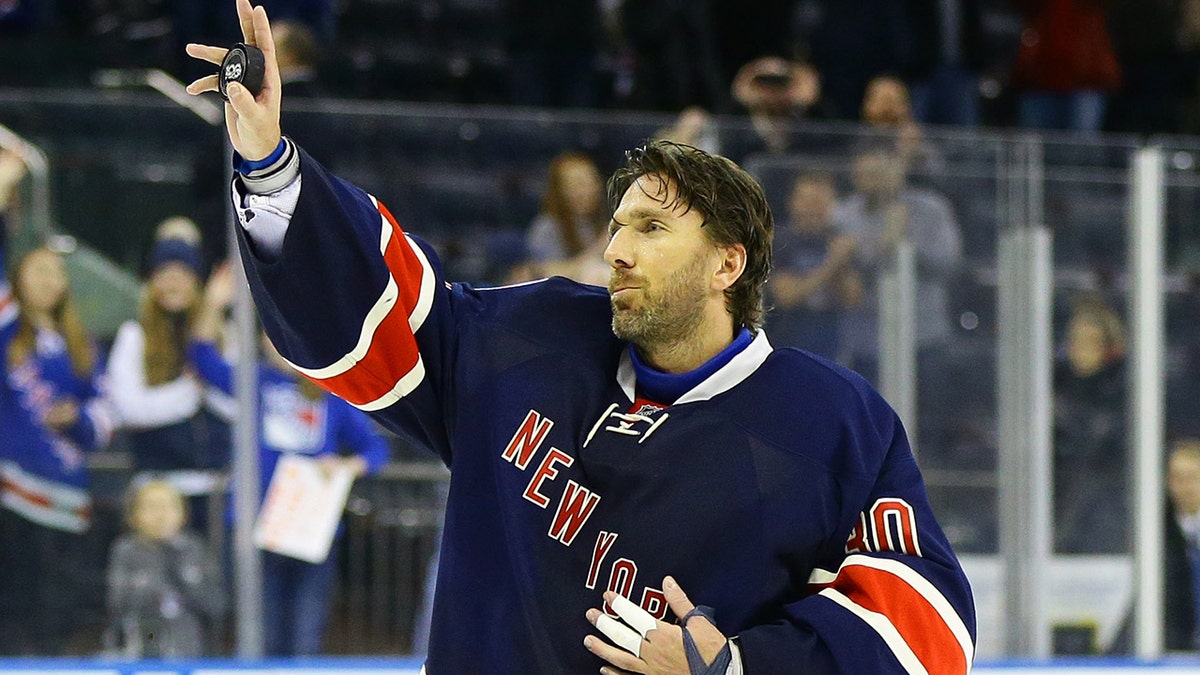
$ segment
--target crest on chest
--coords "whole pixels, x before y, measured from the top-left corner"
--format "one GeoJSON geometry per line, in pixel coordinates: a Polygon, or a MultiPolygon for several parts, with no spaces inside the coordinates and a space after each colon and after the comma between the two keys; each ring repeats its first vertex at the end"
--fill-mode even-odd
{"type": "Polygon", "coordinates": [[[625,412],[621,412],[619,404],[615,403],[611,404],[597,420],[591,429],[583,445],[585,449],[595,436],[600,432],[616,434],[636,438],[639,444],[644,442],[670,417],[663,405],[639,398],[625,412]]]}

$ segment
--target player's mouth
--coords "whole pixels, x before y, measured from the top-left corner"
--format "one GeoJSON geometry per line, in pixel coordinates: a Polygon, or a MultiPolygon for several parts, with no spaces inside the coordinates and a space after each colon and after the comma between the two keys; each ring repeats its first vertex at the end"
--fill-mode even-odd
{"type": "Polygon", "coordinates": [[[614,272],[610,277],[608,285],[607,285],[610,296],[614,297],[625,292],[639,288],[635,281],[637,281],[631,274],[614,272]]]}
{"type": "Polygon", "coordinates": [[[619,285],[610,288],[610,302],[616,310],[625,309],[631,307],[634,303],[634,297],[633,292],[639,289],[640,287],[623,285],[619,285]]]}

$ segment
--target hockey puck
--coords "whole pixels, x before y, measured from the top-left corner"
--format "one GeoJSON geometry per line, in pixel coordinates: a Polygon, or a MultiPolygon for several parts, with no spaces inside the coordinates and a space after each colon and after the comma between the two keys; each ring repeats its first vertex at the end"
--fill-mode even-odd
{"type": "Polygon", "coordinates": [[[244,43],[237,43],[227,53],[222,61],[218,75],[218,87],[220,95],[228,101],[227,87],[230,82],[238,82],[248,89],[252,95],[257,96],[262,88],[265,69],[265,58],[262,51],[258,48],[244,43]]]}

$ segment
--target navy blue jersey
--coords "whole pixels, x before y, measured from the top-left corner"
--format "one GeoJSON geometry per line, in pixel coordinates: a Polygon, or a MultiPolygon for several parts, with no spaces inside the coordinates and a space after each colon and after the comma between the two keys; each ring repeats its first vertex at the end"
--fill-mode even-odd
{"type": "MultiPolygon", "coordinates": [[[[242,231],[242,251],[264,326],[283,355],[310,378],[391,427],[425,441],[450,466],[452,474],[427,667],[430,675],[469,673],[595,673],[603,663],[583,647],[583,637],[594,631],[583,615],[610,588],[670,621],[661,582],[672,574],[694,602],[715,607],[718,628],[737,639],[746,673],[964,673],[972,663],[975,622],[969,585],[933,515],[900,421],[890,407],[857,375],[802,351],[772,348],[764,333],[692,390],[666,408],[639,401],[628,345],[613,336],[607,292],[559,278],[489,290],[444,281],[433,249],[404,233],[384,207],[303,154],[299,197],[279,256],[259,252],[242,231]]],[[[254,202],[240,209],[243,224],[254,219],[254,202]]]]}

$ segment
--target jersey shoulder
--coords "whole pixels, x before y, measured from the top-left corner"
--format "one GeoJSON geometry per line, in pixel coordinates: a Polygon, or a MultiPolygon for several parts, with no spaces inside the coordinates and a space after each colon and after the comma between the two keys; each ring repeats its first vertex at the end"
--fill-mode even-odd
{"type": "Polygon", "coordinates": [[[796,348],[776,348],[742,388],[740,413],[745,419],[745,427],[761,440],[787,452],[803,455],[806,459],[836,473],[872,475],[877,471],[893,442],[898,425],[895,413],[883,398],[861,375],[823,357],[796,348]]]}
{"type": "Polygon", "coordinates": [[[520,335],[530,340],[559,348],[571,349],[576,345],[582,348],[610,347],[616,340],[611,331],[612,312],[606,288],[578,283],[560,276],[506,286],[488,287],[474,287],[464,284],[451,284],[452,300],[475,314],[479,323],[520,335]]]}

